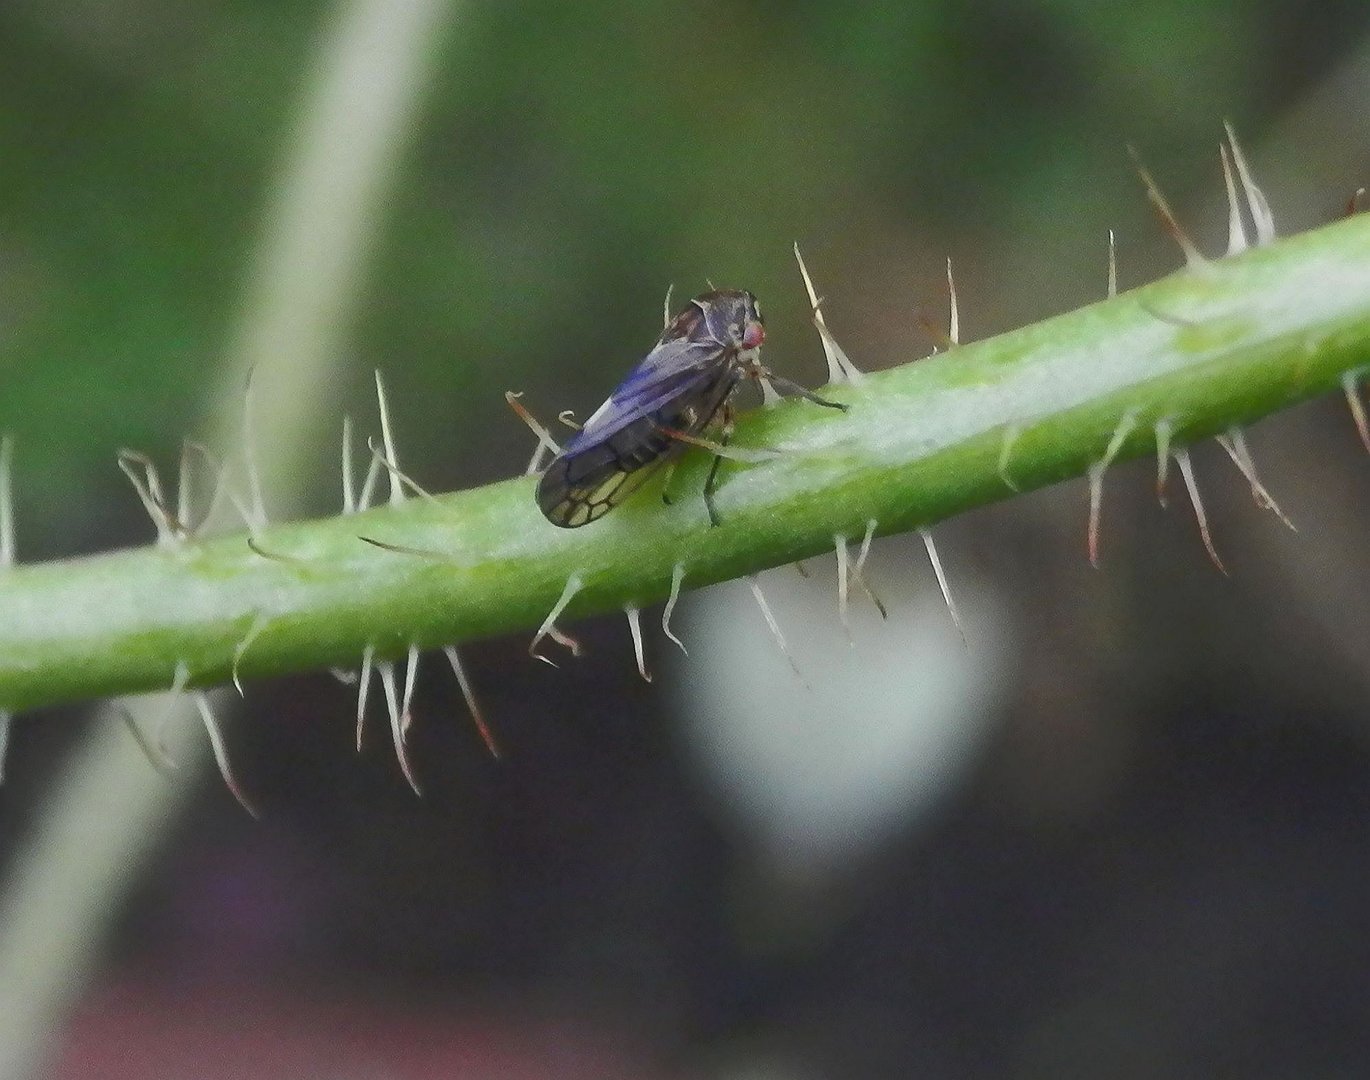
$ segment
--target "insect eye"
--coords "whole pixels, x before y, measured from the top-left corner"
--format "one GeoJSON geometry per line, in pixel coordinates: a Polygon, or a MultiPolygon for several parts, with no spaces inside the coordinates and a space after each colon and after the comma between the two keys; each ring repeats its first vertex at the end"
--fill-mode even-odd
{"type": "Polygon", "coordinates": [[[759,321],[754,321],[746,324],[742,338],[743,348],[750,349],[758,347],[765,341],[765,332],[764,325],[759,321]]]}

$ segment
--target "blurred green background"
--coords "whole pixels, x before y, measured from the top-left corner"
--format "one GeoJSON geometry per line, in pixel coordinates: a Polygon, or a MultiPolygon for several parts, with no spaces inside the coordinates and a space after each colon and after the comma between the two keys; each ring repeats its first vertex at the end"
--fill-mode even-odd
{"type": "MultiPolygon", "coordinates": [[[[636,683],[619,619],[583,627],[591,656],[572,672],[529,665],[522,641],[480,643],[467,658],[510,757],[484,759],[451,687],[424,682],[417,750],[431,796],[411,801],[378,744],[353,759],[349,693],[321,677],[251,688],[234,751],[269,820],[252,826],[213,785],[162,821],[155,856],[71,928],[95,953],[30,1024],[7,1076],[298,1075],[320,1062],[335,1075],[778,1076],[1358,1076],[1370,1051],[1370,872],[1365,593],[1368,477],[1342,406],[1324,401],[1263,424],[1255,448],[1301,536],[1277,536],[1220,457],[1197,454],[1234,581],[1209,570],[1182,504],[1156,513],[1144,465],[1118,471],[1105,515],[1106,574],[1083,565],[1084,492],[1077,483],[979,512],[938,532],[971,614],[968,655],[952,636],[871,670],[806,670],[807,683],[925,685],[970,663],[936,708],[911,693],[905,714],[927,728],[983,732],[954,754],[930,735],[925,757],[955,762],[916,807],[854,773],[841,798],[872,807],[850,839],[788,863],[715,785],[744,755],[699,750],[702,700],[737,701],[739,726],[765,714],[767,687],[705,659],[671,666],[649,690],[636,683]]],[[[769,362],[810,385],[824,369],[790,246],[801,243],[838,340],[866,369],[907,362],[932,349],[919,318],[945,319],[944,259],[956,264],[964,336],[982,337],[1101,297],[1111,229],[1124,289],[1179,264],[1148,209],[1125,149],[1136,145],[1203,247],[1216,254],[1227,236],[1216,148],[1226,118],[1243,137],[1284,233],[1330,220],[1370,175],[1370,9],[1360,0],[1185,0],[695,4],[5,0],[0,22],[0,429],[14,434],[20,558],[52,558],[148,541],[152,532],[114,464],[120,446],[149,452],[171,473],[182,441],[232,429],[247,365],[265,402],[260,441],[271,505],[294,514],[335,512],[340,416],[374,417],[371,368],[385,370],[404,465],[435,491],[517,474],[532,446],[501,397],[516,388],[537,412],[590,411],[656,335],[667,285],[682,300],[710,281],[755,290],[767,309],[769,362]],[[370,109],[389,93],[408,101],[351,220],[325,212],[311,234],[287,208],[326,205],[353,163],[346,139],[295,189],[290,169],[331,100],[344,132],[383,126],[370,109]],[[317,98],[339,55],[376,48],[407,57],[317,98]],[[351,228],[332,291],[310,293],[309,254],[351,228]],[[274,278],[271,253],[294,236],[295,267],[274,278]],[[422,24],[408,44],[382,46],[387,27],[422,24]]],[[[20,722],[0,827],[12,880],[38,851],[66,755],[101,724],[67,710],[20,722]]],[[[833,725],[859,745],[868,713],[838,698],[791,741],[833,725]]],[[[881,558],[912,579],[927,600],[921,550],[888,545],[881,558]]],[[[730,592],[718,623],[702,607],[692,624],[706,638],[751,600],[730,592]]],[[[830,596],[810,584],[812,616],[833,623],[830,596]]],[[[0,972],[20,1003],[26,980],[0,972]]]]}

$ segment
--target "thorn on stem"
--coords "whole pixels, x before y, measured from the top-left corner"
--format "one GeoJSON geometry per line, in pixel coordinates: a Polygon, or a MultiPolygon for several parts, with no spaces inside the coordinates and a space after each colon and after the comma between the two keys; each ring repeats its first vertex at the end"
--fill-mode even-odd
{"type": "Polygon", "coordinates": [[[16,560],[16,534],[13,504],[13,455],[14,443],[12,435],[6,434],[0,437],[0,571],[13,566],[16,560]]]}
{"type": "Polygon", "coordinates": [[[849,556],[846,537],[835,534],[834,539],[838,574],[837,593],[837,602],[839,619],[846,635],[849,646],[855,647],[848,613],[849,601],[849,556]]]}
{"type": "Polygon", "coordinates": [[[802,679],[802,674],[797,665],[770,607],[765,598],[760,586],[759,579],[754,575],[748,575],[747,579],[750,589],[768,627],[780,650],[796,675],[802,679]]]}
{"type": "Polygon", "coordinates": [[[389,478],[389,505],[398,506],[404,502],[405,498],[399,472],[398,457],[393,437],[388,400],[383,381],[381,370],[377,368],[374,373],[384,452],[384,460],[389,478]]]}
{"type": "Polygon", "coordinates": [[[381,661],[374,664],[381,677],[390,724],[393,748],[404,778],[416,795],[422,797],[422,792],[417,782],[408,753],[404,735],[403,715],[394,670],[394,662],[381,661]]]}
{"type": "Polygon", "coordinates": [[[164,776],[170,776],[176,769],[175,763],[160,752],[143,732],[132,712],[121,704],[115,706],[127,730],[146,759],[156,772],[164,776]]]}
{"type": "Polygon", "coordinates": [[[538,441],[524,474],[529,475],[540,472],[544,453],[554,458],[561,453],[561,447],[552,437],[549,431],[521,402],[522,392],[506,391],[505,398],[508,405],[534,434],[538,441]]]}
{"type": "Polygon", "coordinates": [[[556,620],[584,585],[579,573],[573,573],[568,579],[561,595],[544,621],[539,627],[530,643],[528,651],[531,656],[554,667],[559,666],[547,656],[537,651],[539,645],[545,638],[550,637],[569,651],[573,657],[580,657],[581,647],[578,641],[560,631],[555,625],[556,620]]]}
{"type": "Polygon", "coordinates": [[[964,627],[951,594],[946,576],[935,546],[931,532],[926,528],[919,528],[918,532],[922,539],[947,609],[964,645],[968,645],[964,627]]]}
{"type": "Polygon", "coordinates": [[[456,648],[452,645],[442,649],[452,668],[475,725],[491,756],[497,760],[501,759],[502,754],[480,708],[456,648]]]}
{"type": "Polygon", "coordinates": [[[344,413],[342,427],[342,463],[341,467],[342,485],[342,512],[344,516],[355,513],[358,507],[354,484],[352,444],[352,427],[350,414],[344,413]]]}
{"type": "Polygon", "coordinates": [[[368,645],[364,648],[358,683],[356,719],[356,749],[359,754],[362,750],[363,742],[365,712],[367,704],[374,665],[374,646],[368,645]]]}
{"type": "Polygon", "coordinates": [[[13,714],[7,711],[0,711],[0,786],[5,782],[8,753],[14,719],[13,714]]]}
{"type": "Polygon", "coordinates": [[[1212,541],[1206,516],[1197,485],[1189,453],[1187,448],[1180,448],[1173,453],[1178,464],[1193,507],[1203,543],[1212,561],[1219,571],[1227,576],[1228,572],[1217,553],[1212,541]]]}
{"type": "Polygon", "coordinates": [[[837,343],[828,329],[822,311],[822,302],[817,294],[797,243],[794,243],[793,249],[811,306],[813,323],[820,336],[829,368],[829,382],[834,383],[846,381],[855,384],[861,382],[862,374],[837,343]]]}
{"type": "Polygon", "coordinates": [[[249,503],[245,510],[241,506],[239,511],[244,513],[250,531],[255,532],[266,528],[268,520],[256,454],[255,437],[255,387],[254,372],[249,370],[244,387],[243,420],[242,434],[243,440],[243,457],[249,489],[249,503]]]}
{"type": "Polygon", "coordinates": [[[1358,372],[1348,371],[1343,374],[1341,380],[1347,403],[1361,441],[1366,450],[1370,453],[1370,426],[1367,422],[1366,410],[1360,395],[1358,372]]]}
{"type": "Polygon", "coordinates": [[[867,581],[864,571],[865,564],[869,554],[875,531],[878,527],[878,521],[873,518],[867,522],[867,526],[852,572],[853,576],[877,609],[883,621],[888,619],[888,611],[885,605],[867,581]]]}
{"type": "Polygon", "coordinates": [[[688,651],[681,640],[672,632],[670,624],[672,615],[679,597],[685,574],[685,567],[683,563],[677,563],[673,569],[671,589],[662,614],[662,629],[665,636],[679,647],[682,653],[688,656],[688,651]]]}
{"type": "Polygon", "coordinates": [[[1226,145],[1220,142],[1220,157],[1228,206],[1228,235],[1227,255],[1231,256],[1240,254],[1248,249],[1249,243],[1240,211],[1230,159],[1226,145]]]}
{"type": "Polygon", "coordinates": [[[217,720],[210,707],[207,695],[204,691],[195,691],[192,696],[206,730],[217,766],[225,784],[238,803],[252,818],[260,820],[261,815],[254,803],[250,800],[234,775],[229,759],[223,734],[217,720]]]}
{"type": "Polygon", "coordinates": [[[1181,249],[1188,267],[1193,270],[1201,269],[1207,266],[1207,261],[1181,226],[1152,176],[1143,163],[1135,148],[1129,147],[1135,166],[1146,189],[1147,195],[1158,215],[1165,230],[1181,249]]]}
{"type": "Polygon", "coordinates": [[[1107,298],[1116,298],[1118,283],[1116,249],[1116,239],[1114,229],[1108,229],[1109,241],[1107,298]]]}
{"type": "Polygon", "coordinates": [[[1171,439],[1173,431],[1173,424],[1167,417],[1156,422],[1155,427],[1157,462],[1156,497],[1162,509],[1168,509],[1168,499],[1167,490],[1171,439]]]}
{"type": "Polygon", "coordinates": [[[629,605],[624,608],[630,631],[638,673],[645,682],[652,683],[652,677],[646,666],[644,645],[641,624],[641,613],[639,608],[629,605]]]}
{"type": "Polygon", "coordinates": [[[1104,475],[1138,424],[1138,410],[1134,407],[1125,411],[1114,431],[1102,458],[1091,466],[1088,472],[1090,503],[1087,537],[1087,550],[1090,563],[1095,569],[1099,567],[1099,543],[1104,475]]]}
{"type": "Polygon", "coordinates": [[[1019,486],[1009,473],[1009,467],[1012,452],[1022,433],[1022,427],[1016,423],[1010,423],[1004,428],[998,457],[997,474],[1007,487],[1016,492],[1020,490],[1019,486]]]}
{"type": "Polygon", "coordinates": [[[239,673],[241,662],[248,649],[266,628],[270,621],[263,613],[257,612],[245,637],[235,646],[231,671],[231,679],[241,698],[245,696],[239,673]]]}
{"type": "Polygon", "coordinates": [[[1246,197],[1256,235],[1256,245],[1261,246],[1271,243],[1275,239],[1276,233],[1272,210],[1266,197],[1254,180],[1231,123],[1224,122],[1232,159],[1246,197]]]}
{"type": "Polygon", "coordinates": [[[1232,427],[1226,435],[1217,435],[1216,440],[1223,448],[1250,484],[1253,500],[1260,509],[1270,510],[1292,531],[1298,531],[1292,522],[1283,512],[1260,480],[1251,454],[1242,430],[1238,427],[1232,427]]]}
{"type": "Polygon", "coordinates": [[[953,273],[951,257],[949,255],[946,260],[946,273],[949,295],[949,324],[948,337],[953,346],[958,346],[960,342],[960,332],[959,309],[957,291],[953,273]]]}

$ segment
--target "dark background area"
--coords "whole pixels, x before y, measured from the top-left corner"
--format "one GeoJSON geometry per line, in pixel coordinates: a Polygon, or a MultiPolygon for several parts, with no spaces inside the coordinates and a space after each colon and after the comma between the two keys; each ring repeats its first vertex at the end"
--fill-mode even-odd
{"type": "MultiPolygon", "coordinates": [[[[1266,482],[1300,533],[1253,508],[1246,484],[1215,445],[1194,452],[1229,579],[1208,564],[1181,491],[1160,511],[1146,462],[1110,472],[1101,571],[1084,559],[1084,481],[1020,497],[938,527],[937,540],[968,622],[965,648],[944,615],[918,542],[881,541],[871,576],[906,621],[862,621],[849,651],[832,610],[831,567],[767,573],[805,676],[791,677],[745,590],[722,588],[682,603],[691,657],[671,659],[649,612],[654,684],[639,680],[621,618],[575,625],[587,655],[556,670],[529,660],[526,637],[471,644],[462,654],[506,754],[490,759],[440,658],[423,668],[412,747],[426,796],[416,800],[401,779],[377,711],[360,757],[353,753],[355,692],[324,675],[250,686],[230,733],[235,770],[266,814],[255,824],[209,779],[157,823],[149,854],[67,931],[88,961],[25,945],[14,905],[0,907],[0,981],[17,1011],[53,970],[61,989],[23,1032],[41,1051],[0,1057],[5,1076],[577,1076],[766,1077],[1359,1076],[1370,1058],[1370,563],[1370,465],[1339,399],[1271,417],[1249,433],[1266,482]]],[[[520,472],[532,442],[501,399],[519,388],[539,412],[590,411],[656,335],[666,285],[682,299],[712,280],[755,290],[767,308],[770,363],[812,386],[824,368],[789,246],[801,243],[838,339],[861,367],[884,368],[931,351],[918,317],[945,318],[944,258],[956,264],[964,335],[977,339],[1103,296],[1109,228],[1116,229],[1123,289],[1171,271],[1181,261],[1154,221],[1125,150],[1135,144],[1204,248],[1217,255],[1227,229],[1215,143],[1233,121],[1286,233],[1330,220],[1370,175],[1370,9],[1355,1],[929,2],[907,5],[784,3],[453,5],[366,244],[321,391],[335,420],[286,477],[300,514],[337,511],[336,423],[372,411],[371,367],[385,370],[406,468],[433,491],[484,483],[520,472]]],[[[150,541],[151,528],[113,463],[120,446],[173,462],[181,441],[214,427],[216,385],[242,326],[272,194],[339,7],[277,0],[12,0],[0,12],[0,429],[14,434],[21,559],[55,558],[150,541]]],[[[6,891],[38,862],[73,858],[46,847],[67,762],[114,721],[65,708],[19,719],[0,801],[6,891]]],[[[142,764],[137,785],[169,783],[142,764]]]]}

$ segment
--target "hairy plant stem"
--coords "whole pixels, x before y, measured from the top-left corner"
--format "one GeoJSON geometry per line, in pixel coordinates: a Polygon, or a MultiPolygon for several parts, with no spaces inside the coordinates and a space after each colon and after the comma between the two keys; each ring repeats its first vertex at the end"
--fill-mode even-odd
{"type": "Polygon", "coordinates": [[[1159,423],[1175,448],[1249,422],[1289,404],[1338,388],[1345,373],[1370,364],[1370,216],[1359,216],[1234,257],[1190,268],[1140,289],[1028,327],[824,390],[851,408],[845,415],[797,400],[741,417],[735,444],[782,451],[763,464],[726,463],[716,501],[722,524],[711,529],[703,500],[680,495],[702,484],[709,454],[692,450],[673,481],[676,505],[663,506],[656,481],[596,525],[560,530],[539,516],[529,477],[358,514],[274,527],[258,534],[256,554],[241,535],[16,568],[0,575],[0,708],[16,710],[78,698],[165,688],[182,662],[197,686],[227,681],[241,643],[252,636],[237,665],[243,678],[357,663],[369,645],[378,659],[398,657],[413,644],[428,647],[538,626],[575,574],[581,583],[565,612],[568,618],[664,600],[679,563],[690,589],[833,549],[833,535],[860,536],[873,518],[881,535],[927,525],[970,508],[1083,473],[1104,454],[1125,416],[1135,419],[1116,460],[1154,452],[1159,423]],[[362,542],[362,535],[431,555],[386,551],[362,542]]]}

